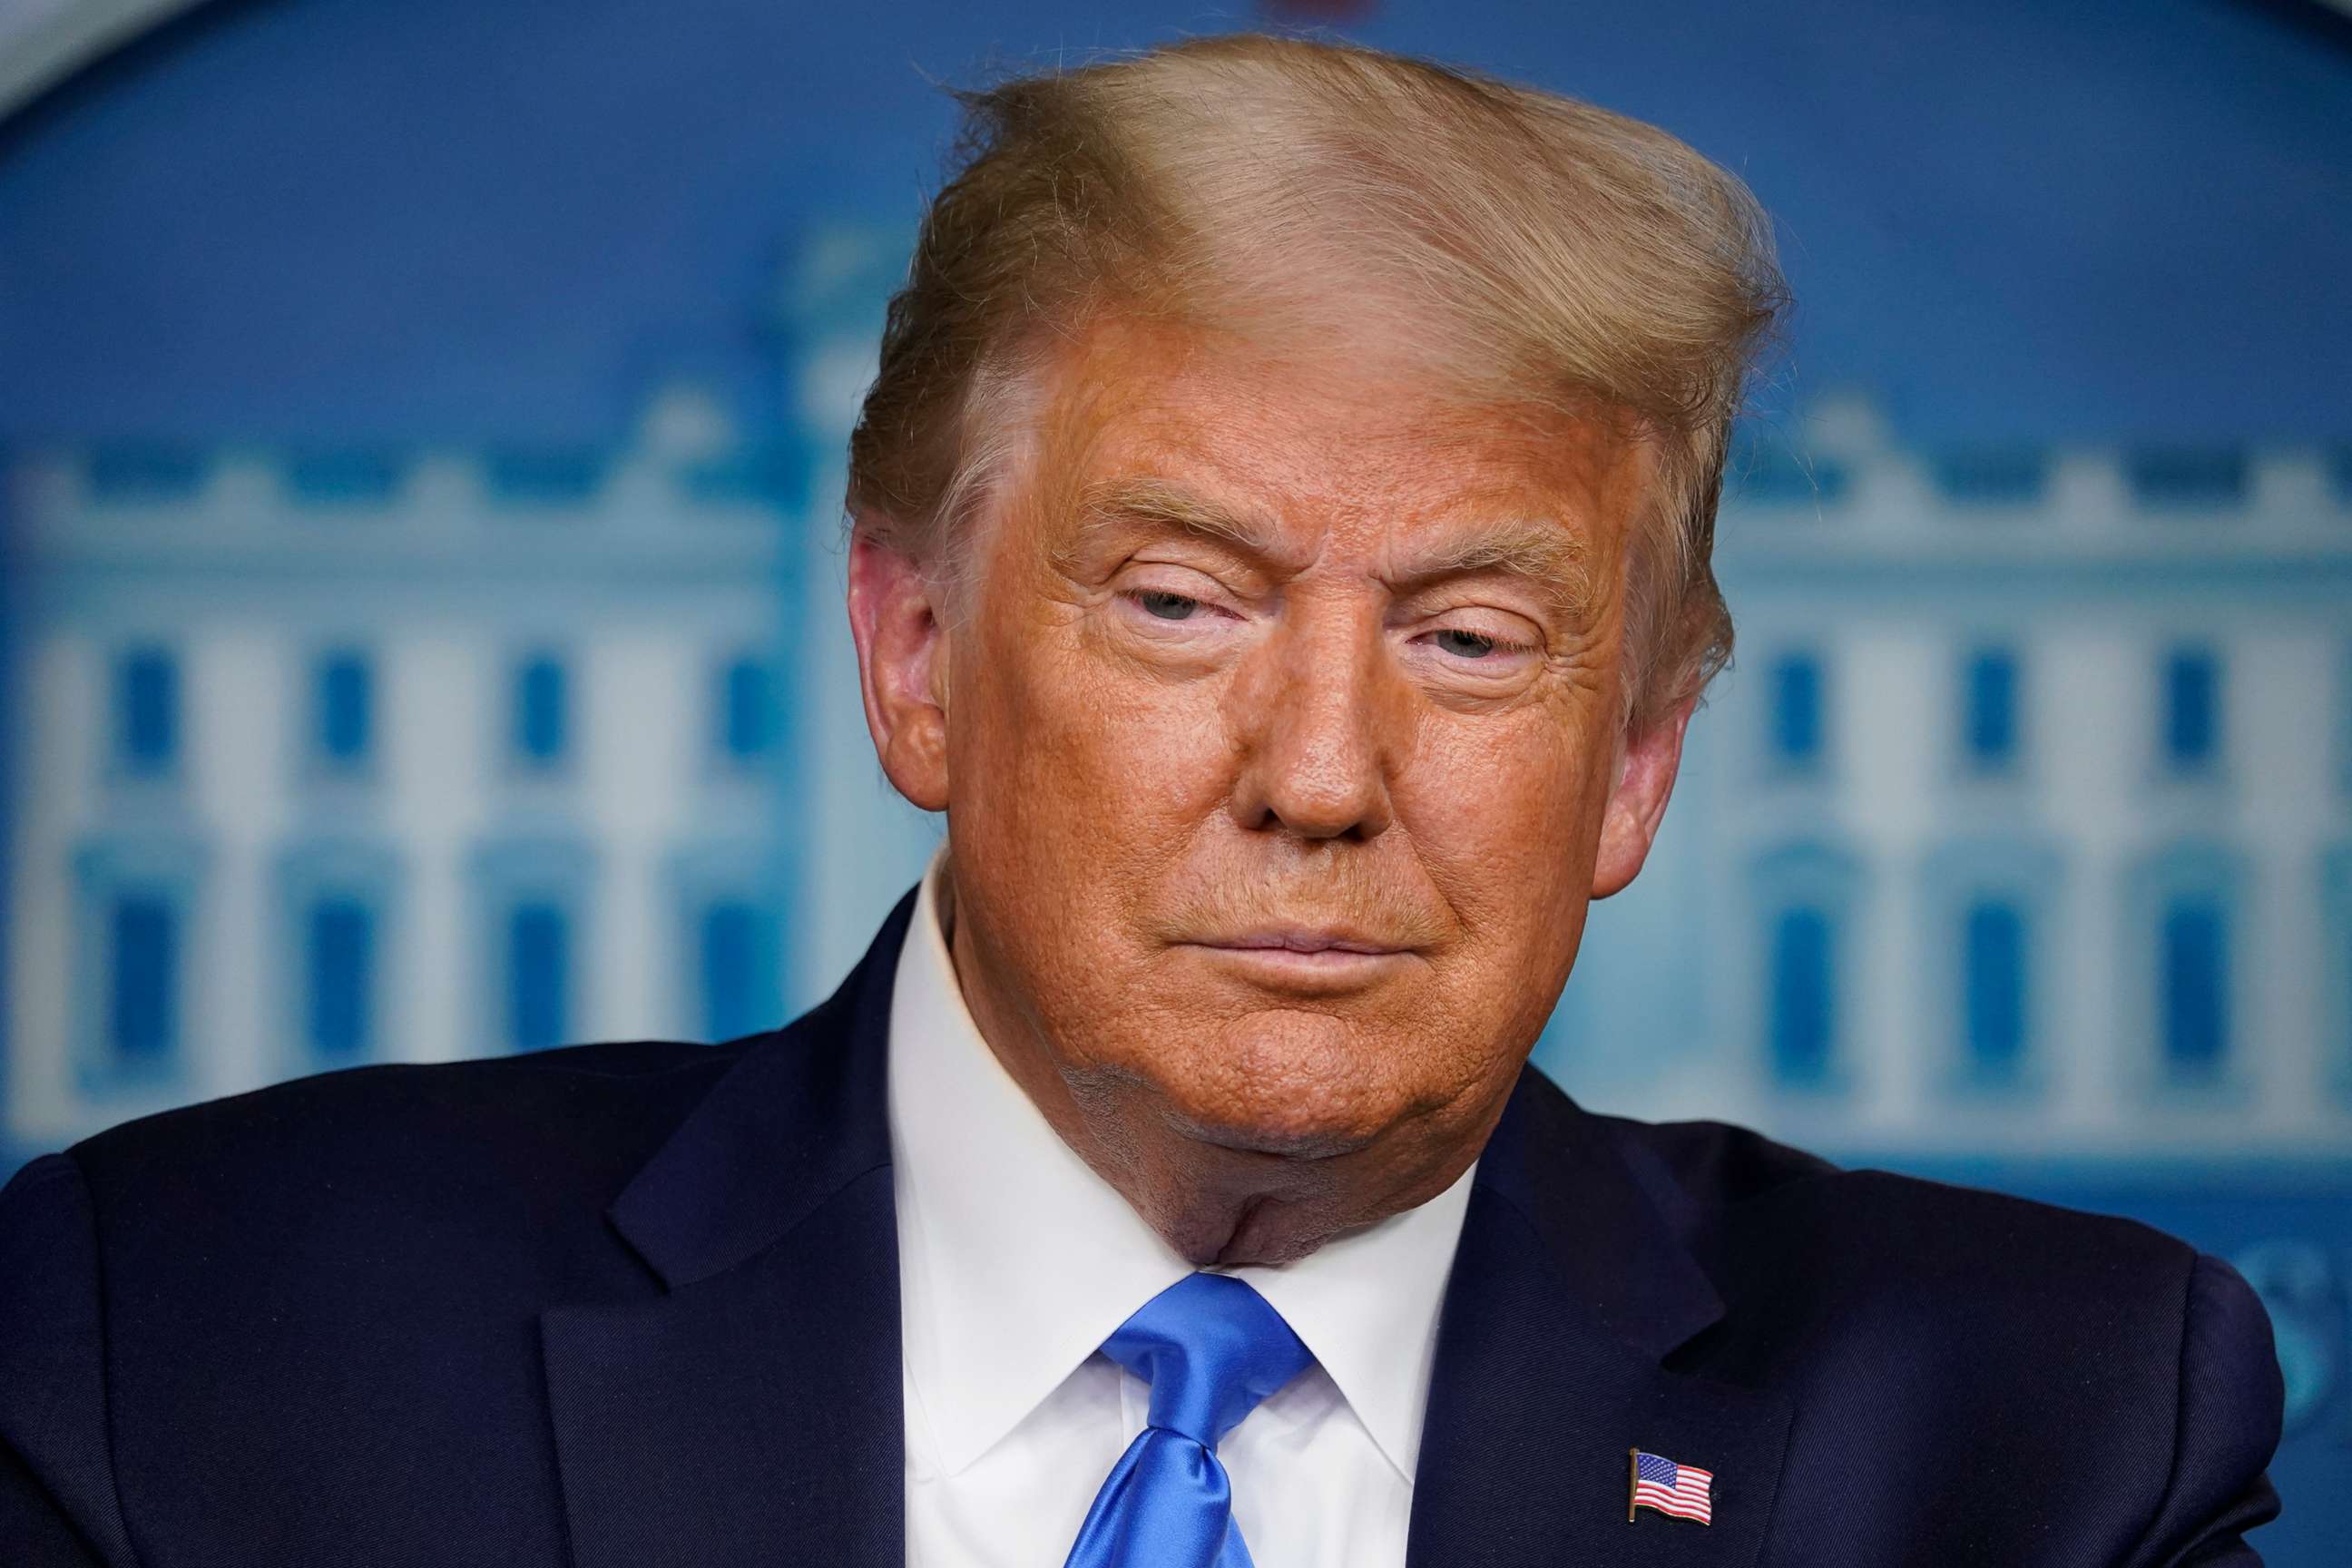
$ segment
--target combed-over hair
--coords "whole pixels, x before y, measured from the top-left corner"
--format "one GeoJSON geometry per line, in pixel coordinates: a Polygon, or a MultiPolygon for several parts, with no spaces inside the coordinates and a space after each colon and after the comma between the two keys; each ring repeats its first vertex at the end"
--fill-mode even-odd
{"type": "Polygon", "coordinates": [[[877,373],[851,439],[847,505],[856,532],[946,563],[1012,440],[1004,410],[1041,349],[1104,308],[1267,336],[1304,323],[1317,301],[1346,296],[1455,388],[1568,410],[1617,410],[1654,446],[1654,484],[1629,545],[1622,706],[1635,733],[1697,695],[1728,659],[1733,630],[1710,561],[1727,438],[1752,363],[1787,301],[1764,214],[1740,181],[1663,130],[1578,100],[1360,47],[1256,35],[1213,37],[959,95],[968,118],[957,171],[929,208],[903,289],[890,301],[877,373]]]}

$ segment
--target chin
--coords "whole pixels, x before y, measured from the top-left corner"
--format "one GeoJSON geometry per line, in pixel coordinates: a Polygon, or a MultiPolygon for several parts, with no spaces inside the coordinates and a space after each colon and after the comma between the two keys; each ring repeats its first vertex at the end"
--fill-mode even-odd
{"type": "Polygon", "coordinates": [[[1217,1043],[1213,1055],[1186,1064],[1190,1070],[1172,1079],[1153,1074],[1170,1120],[1185,1137],[1214,1147],[1292,1161],[1325,1160],[1353,1153],[1376,1142],[1412,1114],[1416,1101],[1393,1080],[1397,1059],[1392,1045],[1380,1049],[1352,1028],[1326,1016],[1286,1013],[1223,1026],[1206,1026],[1192,1038],[1217,1043]]]}
{"type": "Polygon", "coordinates": [[[1353,1153],[1378,1141],[1382,1130],[1368,1132],[1358,1127],[1332,1128],[1294,1118],[1265,1118],[1244,1121],[1206,1121],[1179,1113],[1175,1119],[1185,1135],[1198,1142],[1238,1152],[1258,1154],[1291,1161],[1325,1160],[1353,1153]]]}

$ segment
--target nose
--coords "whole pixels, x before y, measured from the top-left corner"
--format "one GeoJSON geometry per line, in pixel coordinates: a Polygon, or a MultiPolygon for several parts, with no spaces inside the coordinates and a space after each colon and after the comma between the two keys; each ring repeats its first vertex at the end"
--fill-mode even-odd
{"type": "Polygon", "coordinates": [[[1231,726],[1239,742],[1241,763],[1228,807],[1237,824],[1251,830],[1281,830],[1309,839],[1374,839],[1392,824],[1391,779],[1406,721],[1382,660],[1379,629],[1337,611],[1293,621],[1255,651],[1231,692],[1231,726]]]}

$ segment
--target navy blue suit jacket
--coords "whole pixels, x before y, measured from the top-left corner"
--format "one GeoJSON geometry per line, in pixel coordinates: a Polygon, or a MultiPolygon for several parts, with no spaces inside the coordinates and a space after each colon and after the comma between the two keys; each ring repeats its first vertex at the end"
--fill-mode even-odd
{"type": "MultiPolygon", "coordinates": [[[[342,1071],[127,1125],[28,1165],[0,1197],[0,1561],[12,1565],[401,1565],[612,1568],[903,1562],[898,1279],[884,1084],[887,1003],[909,898],[836,996],[785,1030],[724,1046],[617,1043],[485,1062],[342,1071]]],[[[1412,1564],[1892,1567],[1903,1564],[2251,1564],[2240,1532],[2276,1511],[2264,1470],[2281,1428],[2282,1389],[2263,1310],[2228,1267],[2141,1226],[1824,1163],[1719,1124],[1646,1125],[1585,1113],[1535,1071],[1524,1075],[1478,1168],[1444,1304],[1411,1522],[1412,1564]],[[1628,1448],[1637,1446],[1715,1473],[1713,1524],[1626,1511],[1628,1448]]]]}

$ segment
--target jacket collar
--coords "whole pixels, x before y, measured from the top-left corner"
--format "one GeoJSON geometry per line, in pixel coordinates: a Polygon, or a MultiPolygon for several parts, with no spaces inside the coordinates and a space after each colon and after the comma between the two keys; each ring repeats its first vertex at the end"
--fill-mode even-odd
{"type": "Polygon", "coordinates": [[[541,1342],[562,1498],[576,1568],[644,1568],[728,1562],[903,1564],[903,1441],[898,1266],[884,1080],[890,985],[914,900],[909,894],[885,922],[867,953],[828,1003],[746,1050],[611,1205],[610,1223],[664,1288],[651,1299],[559,1307],[541,1315],[541,1342]]]}
{"type": "Polygon", "coordinates": [[[886,1092],[887,1035],[892,982],[916,899],[910,891],[889,914],[865,956],[830,998],[786,1029],[749,1049],[639,1173],[607,1212],[613,1226],[673,1291],[737,1266],[786,1236],[816,1208],[858,1179],[890,1164],[886,1092]]]}
{"type": "Polygon", "coordinates": [[[1584,1110],[1537,1069],[1524,1070],[1481,1157],[1475,1184],[1508,1206],[1542,1244],[1540,1249],[1589,1322],[1653,1361],[1661,1360],[1723,1316],[1725,1305],[1690,1249],[1700,1217],[1696,1205],[1649,1151],[1618,1134],[1621,1124],[1584,1110]]]}

